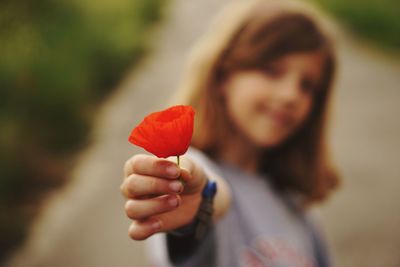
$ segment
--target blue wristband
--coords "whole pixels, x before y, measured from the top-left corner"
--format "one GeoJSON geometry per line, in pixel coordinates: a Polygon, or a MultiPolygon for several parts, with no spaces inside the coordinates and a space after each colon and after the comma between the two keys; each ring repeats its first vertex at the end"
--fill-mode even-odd
{"type": "Polygon", "coordinates": [[[207,180],[207,182],[202,192],[202,195],[203,199],[211,200],[211,202],[214,198],[217,191],[217,185],[215,181],[211,181],[207,180]]]}

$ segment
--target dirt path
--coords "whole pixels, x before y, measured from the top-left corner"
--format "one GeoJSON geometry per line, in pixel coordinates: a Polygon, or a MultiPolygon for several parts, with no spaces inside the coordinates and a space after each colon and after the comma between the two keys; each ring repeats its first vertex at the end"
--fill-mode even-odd
{"type": "Polygon", "coordinates": [[[338,266],[400,266],[400,255],[397,251],[400,247],[400,214],[399,210],[400,196],[400,172],[399,168],[400,150],[400,125],[398,117],[400,113],[400,57],[380,54],[370,49],[363,47],[348,38],[342,40],[340,51],[341,68],[339,72],[339,77],[334,111],[335,121],[332,128],[332,141],[334,154],[343,176],[343,187],[323,209],[323,218],[337,258],[338,266]]]}
{"type": "MultiPolygon", "coordinates": [[[[133,75],[129,76],[101,110],[93,135],[92,145],[81,156],[79,162],[73,171],[70,183],[59,193],[50,198],[41,216],[35,224],[28,242],[6,266],[11,267],[73,267],[146,266],[142,243],[134,242],[127,237],[128,222],[123,212],[123,200],[119,192],[123,162],[137,150],[126,141],[130,128],[145,115],[166,105],[165,99],[172,94],[182,68],[185,53],[213,16],[227,0],[206,0],[198,1],[176,0],[171,3],[169,16],[156,35],[155,50],[133,75]]],[[[322,217],[338,266],[390,266],[400,266],[398,250],[400,246],[400,215],[398,211],[400,180],[398,165],[400,126],[398,116],[400,112],[399,98],[400,63],[393,58],[376,54],[346,39],[340,47],[341,67],[334,111],[335,119],[332,129],[332,141],[336,158],[344,179],[343,187],[322,209],[322,217]]]]}

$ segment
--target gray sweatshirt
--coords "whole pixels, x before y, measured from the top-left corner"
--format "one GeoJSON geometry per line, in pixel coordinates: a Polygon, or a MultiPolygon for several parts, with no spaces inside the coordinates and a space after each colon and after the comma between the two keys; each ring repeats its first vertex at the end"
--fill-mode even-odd
{"type": "Polygon", "coordinates": [[[264,266],[273,267],[326,267],[330,266],[323,240],[307,214],[297,206],[293,198],[285,197],[276,192],[269,183],[267,175],[256,175],[245,172],[237,167],[224,163],[216,162],[210,159],[198,150],[191,148],[186,155],[202,166],[206,172],[213,172],[226,180],[232,192],[232,200],[231,207],[227,213],[214,227],[199,245],[195,252],[182,262],[178,264],[173,264],[168,254],[166,239],[166,234],[157,234],[148,240],[148,254],[153,267],[168,267],[172,266],[187,267],[260,267],[264,266]]]}

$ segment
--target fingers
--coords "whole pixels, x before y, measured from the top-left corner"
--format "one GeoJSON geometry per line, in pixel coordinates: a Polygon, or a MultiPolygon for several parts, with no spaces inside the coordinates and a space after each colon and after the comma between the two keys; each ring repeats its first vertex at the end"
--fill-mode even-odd
{"type": "Polygon", "coordinates": [[[162,226],[162,222],[157,218],[152,218],[152,219],[144,221],[133,221],[129,228],[128,232],[130,237],[135,240],[142,240],[146,239],[155,233],[159,232],[162,226]]]}
{"type": "Polygon", "coordinates": [[[180,166],[169,160],[147,155],[136,155],[128,160],[124,166],[124,174],[125,178],[121,186],[121,190],[124,196],[128,199],[125,206],[125,211],[129,218],[133,220],[129,230],[129,234],[132,239],[141,240],[145,239],[155,233],[163,231],[168,231],[189,223],[194,217],[200,203],[202,189],[207,181],[206,176],[202,169],[191,160],[185,157],[181,157],[180,166]],[[184,185],[179,180],[184,180],[184,185]]]}
{"type": "Polygon", "coordinates": [[[191,196],[192,199],[185,203],[182,201],[177,208],[147,218],[142,220],[133,220],[133,221],[129,228],[129,235],[132,239],[137,240],[143,240],[158,232],[166,232],[188,224],[192,221],[200,204],[201,198],[199,197],[191,196]]]}
{"type": "MultiPolygon", "coordinates": [[[[145,220],[134,220],[131,224],[129,228],[129,235],[132,239],[137,240],[143,240],[158,232],[166,232],[175,229],[179,227],[174,219],[175,217],[170,213],[166,213],[161,215],[155,216],[145,220]]],[[[185,225],[191,223],[188,221],[183,224],[179,225],[185,225]]]]}
{"type": "Polygon", "coordinates": [[[165,159],[155,158],[157,157],[146,155],[135,155],[126,162],[124,166],[124,173],[125,177],[127,177],[134,173],[137,174],[152,176],[164,178],[177,179],[180,175],[180,170],[175,163],[165,159]]]}
{"type": "Polygon", "coordinates": [[[158,195],[174,193],[181,193],[183,190],[183,186],[181,182],[177,179],[173,180],[168,180],[150,176],[137,175],[133,174],[126,178],[122,184],[121,187],[122,194],[127,198],[138,198],[143,196],[152,195],[158,195]]]}
{"type": "Polygon", "coordinates": [[[169,211],[173,210],[179,206],[181,200],[178,195],[174,194],[175,195],[167,195],[155,198],[148,199],[142,200],[134,200],[132,199],[127,201],[125,205],[125,211],[128,217],[134,220],[141,220],[149,217],[155,215],[163,213],[169,211]]]}
{"type": "Polygon", "coordinates": [[[166,181],[176,180],[178,177],[185,182],[185,189],[184,193],[190,194],[199,191],[204,185],[206,181],[205,175],[201,168],[191,160],[185,157],[181,157],[181,163],[179,167],[173,162],[169,160],[156,158],[157,157],[146,155],[135,155],[126,162],[124,168],[124,174],[126,178],[121,186],[121,190],[124,196],[129,198],[142,196],[148,194],[152,195],[156,194],[169,193],[173,192],[178,193],[182,192],[180,187],[181,185],[176,182],[169,183],[166,181]],[[164,179],[155,180],[155,178],[162,178],[164,179]]]}

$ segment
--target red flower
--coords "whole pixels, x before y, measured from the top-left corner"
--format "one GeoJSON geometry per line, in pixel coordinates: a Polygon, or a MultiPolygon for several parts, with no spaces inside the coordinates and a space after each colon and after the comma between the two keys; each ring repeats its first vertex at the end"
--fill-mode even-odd
{"type": "Polygon", "coordinates": [[[143,148],[158,157],[166,158],[166,157],[183,155],[189,147],[193,132],[194,118],[194,109],[190,106],[178,105],[180,106],[174,106],[162,111],[152,113],[145,117],[143,121],[136,127],[132,131],[129,137],[129,141],[134,144],[143,148]]]}

